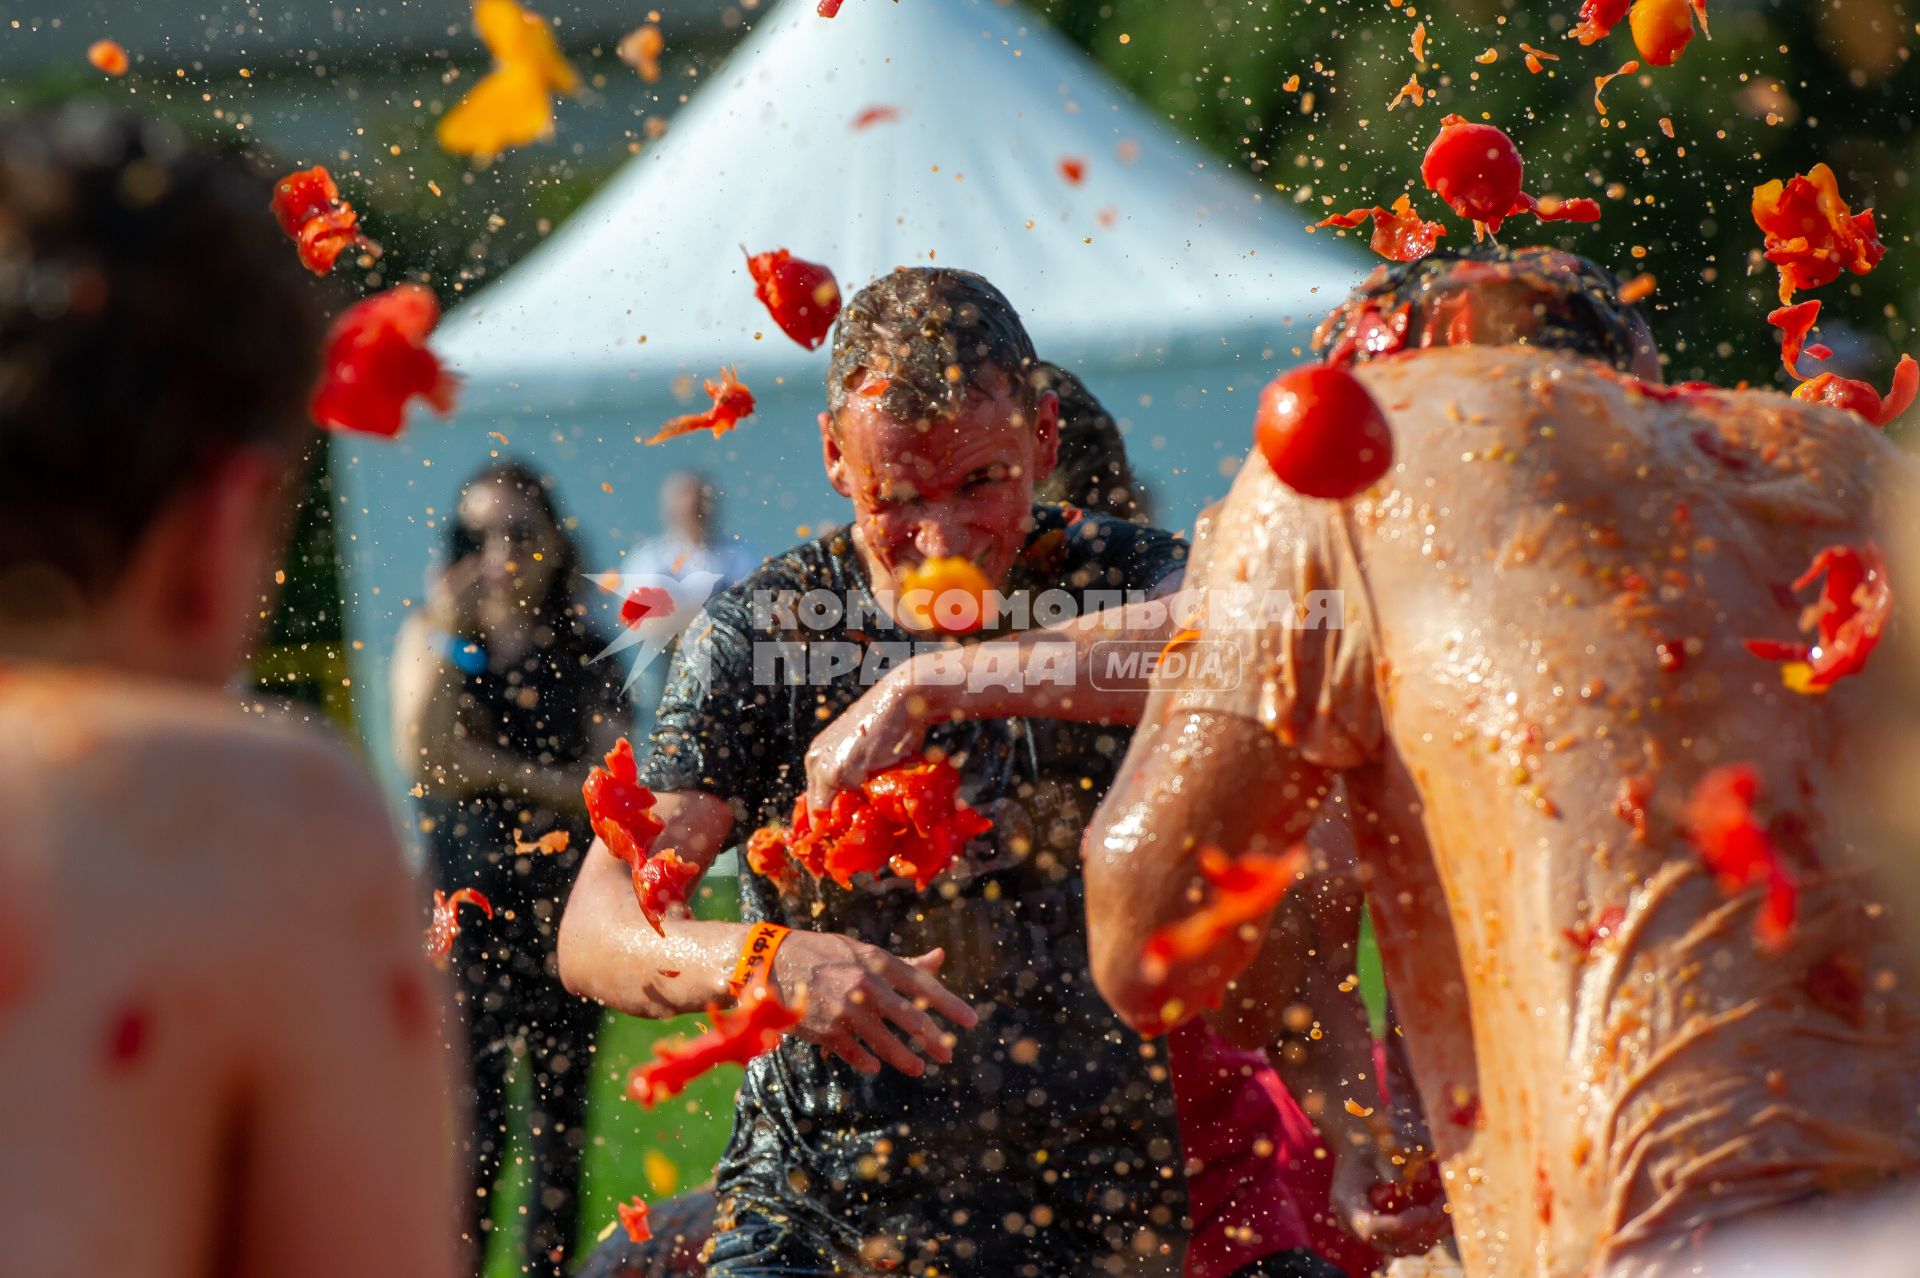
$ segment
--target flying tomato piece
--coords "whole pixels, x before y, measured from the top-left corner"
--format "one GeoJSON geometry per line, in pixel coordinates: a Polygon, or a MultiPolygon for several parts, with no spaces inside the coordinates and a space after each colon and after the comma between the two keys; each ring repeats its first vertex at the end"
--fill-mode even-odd
{"type": "Polygon", "coordinates": [[[1058,170],[1061,176],[1069,185],[1078,186],[1084,182],[1088,171],[1087,161],[1080,157],[1067,156],[1060,159],[1058,163],[1058,170]]]}
{"type": "Polygon", "coordinates": [[[1719,766],[1700,778],[1686,808],[1687,834],[1724,893],[1731,897],[1757,885],[1764,888],[1764,897],[1755,921],[1756,935],[1763,946],[1774,951],[1785,946],[1797,913],[1798,885],[1785,865],[1769,832],[1755,820],[1754,805],[1760,791],[1757,773],[1750,764],[1731,764],[1719,766]]]}
{"type": "Polygon", "coordinates": [[[732,1010],[710,1007],[713,1029],[689,1041],[658,1045],[653,1059],[635,1068],[628,1077],[628,1097],[649,1108],[682,1092],[689,1084],[720,1064],[746,1064],[772,1048],[801,1018],[801,1009],[784,1004],[772,991],[763,986],[750,990],[745,1004],[732,1010]]]}
{"type": "Polygon", "coordinates": [[[446,371],[425,343],[440,319],[440,305],[431,290],[410,282],[361,301],[338,317],[329,331],[323,359],[322,379],[310,405],[314,420],[324,428],[395,438],[403,427],[408,406],[414,398],[424,399],[434,411],[445,417],[453,408],[459,380],[446,371]]]}
{"type": "Polygon", "coordinates": [[[1766,316],[1768,324],[1782,331],[1782,362],[1788,373],[1797,380],[1803,376],[1796,367],[1802,352],[1816,359],[1825,360],[1832,352],[1823,345],[1806,346],[1806,339],[1817,319],[1822,303],[1816,299],[1801,303],[1777,308],[1766,316]]]}
{"type": "Polygon", "coordinates": [[[1347,500],[1368,488],[1385,475],[1393,462],[1393,440],[1385,418],[1371,395],[1354,375],[1341,368],[1315,364],[1280,375],[1263,391],[1255,426],[1255,444],[1282,483],[1306,496],[1329,500],[1347,500]]]}
{"type": "Polygon", "coordinates": [[[1374,225],[1369,245],[1372,251],[1391,261],[1408,262],[1420,260],[1434,251],[1437,239],[1445,235],[1445,229],[1441,224],[1419,218],[1413,211],[1409,196],[1401,194],[1390,209],[1378,206],[1330,216],[1316,225],[1353,229],[1370,218],[1374,225]]]}
{"type": "Polygon", "coordinates": [[[1614,71],[1594,77],[1595,88],[1593,100],[1596,112],[1603,117],[1609,113],[1602,96],[1608,85],[1615,79],[1621,76],[1631,74],[1640,70],[1641,64],[1638,60],[1629,60],[1614,71]]]}
{"type": "Polygon", "coordinates": [[[857,133],[877,124],[898,121],[902,115],[898,107],[889,105],[877,104],[868,107],[859,112],[850,123],[851,130],[857,133]]]}
{"type": "Polygon", "coordinates": [[[769,826],[755,830],[748,840],[745,853],[748,866],[755,872],[769,879],[778,887],[783,889],[794,881],[795,864],[789,852],[786,833],[777,827],[769,826]]]}
{"type": "Polygon", "coordinates": [[[1558,222],[1592,223],[1600,220],[1601,209],[1597,201],[1589,197],[1568,198],[1550,195],[1538,198],[1522,195],[1522,207],[1515,208],[1515,212],[1530,212],[1542,222],[1558,222]]]}
{"type": "Polygon", "coordinates": [[[1614,27],[1627,18],[1632,0],[1583,0],[1579,13],[1580,22],[1568,33],[1585,45],[1591,45],[1606,37],[1614,27]]]}
{"type": "Polygon", "coordinates": [[[1777,179],[1755,188],[1752,204],[1753,219],[1764,234],[1765,257],[1780,268],[1780,301],[1788,304],[1796,290],[1817,288],[1833,281],[1844,270],[1860,275],[1868,274],[1884,256],[1885,246],[1879,241],[1872,208],[1854,215],[1840,194],[1834,172],[1824,163],[1783,182],[1777,179]]]}
{"type": "Polygon", "coordinates": [[[807,350],[816,350],[828,336],[841,308],[841,293],[831,269],[793,256],[783,248],[748,257],[748,269],[755,283],[755,294],[782,331],[807,350]]]}
{"type": "Polygon", "coordinates": [[[1461,216],[1485,225],[1488,232],[1495,232],[1520,202],[1525,166],[1511,138],[1502,130],[1490,124],[1472,123],[1457,115],[1449,115],[1427,151],[1422,164],[1422,177],[1428,187],[1461,216]]]}
{"type": "Polygon", "coordinates": [[[553,128],[552,94],[570,95],[580,90],[581,78],[562,54],[547,20],[508,0],[475,0],[473,26],[493,56],[496,68],[476,83],[463,100],[443,116],[437,128],[437,141],[446,152],[487,158],[551,135],[553,128]]]}
{"type": "Polygon", "coordinates": [[[1141,963],[1143,977],[1153,985],[1165,980],[1174,964],[1204,959],[1223,941],[1238,934],[1242,928],[1265,921],[1309,863],[1305,850],[1298,846],[1279,856],[1250,852],[1233,859],[1216,847],[1202,847],[1197,863],[1201,877],[1216,890],[1211,900],[1187,917],[1154,931],[1146,942],[1141,963]]]}
{"type": "Polygon", "coordinates": [[[130,66],[130,58],[124,47],[112,39],[102,39],[90,45],[87,52],[87,59],[95,69],[108,76],[117,78],[126,75],[130,66]]]}
{"type": "Polygon", "coordinates": [[[284,231],[296,242],[302,264],[315,275],[325,276],[332,270],[340,255],[358,242],[377,248],[360,233],[358,214],[340,195],[333,178],[324,165],[286,175],[276,185],[271,208],[284,231]]]}
{"type": "Polygon", "coordinates": [[[1840,679],[1862,672],[1882,636],[1893,609],[1893,594],[1883,554],[1872,542],[1860,547],[1837,545],[1819,551],[1808,570],[1791,586],[1794,591],[1804,590],[1824,577],[1820,598],[1803,617],[1802,628],[1815,627],[1818,644],[1761,639],[1744,642],[1750,652],[1763,659],[1790,663],[1782,675],[1797,692],[1822,693],[1840,679]]]}
{"type": "Polygon", "coordinates": [[[1629,20],[1633,40],[1637,50],[1649,65],[1664,67],[1672,65],[1681,55],[1693,36],[1693,0],[1634,0],[1629,20]]]}
{"type": "Polygon", "coordinates": [[[1795,388],[1793,398],[1805,402],[1820,403],[1852,412],[1878,427],[1884,428],[1911,406],[1920,387],[1920,367],[1911,356],[1903,355],[1897,367],[1892,384],[1884,398],[1866,382],[1844,378],[1830,372],[1823,372],[1795,388]]]}
{"type": "Polygon", "coordinates": [[[816,11],[819,17],[829,19],[836,17],[841,9],[844,0],[819,0],[816,11]]]}
{"type": "Polygon", "coordinates": [[[638,1195],[632,1197],[631,1202],[615,1204],[620,1227],[624,1229],[629,1240],[636,1244],[650,1240],[653,1236],[649,1222],[650,1208],[638,1195]]]}
{"type": "Polygon", "coordinates": [[[713,405],[707,410],[673,419],[644,442],[650,446],[669,439],[707,429],[717,437],[733,429],[755,411],[755,400],[750,390],[739,381],[733,368],[722,368],[720,382],[704,381],[706,393],[713,399],[713,405]]]}
{"type": "Polygon", "coordinates": [[[899,602],[902,616],[916,629],[941,631],[952,634],[974,633],[983,628],[988,620],[988,594],[994,588],[978,567],[964,558],[948,556],[928,559],[902,573],[899,580],[899,602]],[[925,603],[913,598],[922,592],[926,595],[925,603]]]}
{"type": "Polygon", "coordinates": [[[636,898],[649,925],[659,934],[665,936],[661,923],[670,907],[685,904],[690,890],[702,873],[701,867],[679,857],[674,849],[666,849],[633,866],[633,885],[636,898]]]}
{"type": "Polygon", "coordinates": [[[495,915],[489,899],[479,890],[464,886],[450,895],[439,889],[434,890],[432,919],[427,930],[426,955],[440,970],[445,970],[452,947],[461,930],[458,915],[459,905],[470,904],[482,910],[485,916],[490,919],[495,915]]]}
{"type": "Polygon", "coordinates": [[[616,49],[616,55],[648,84],[658,83],[661,78],[660,60],[666,44],[658,25],[646,24],[634,30],[621,40],[616,49]]]}
{"type": "Polygon", "coordinates": [[[643,621],[673,614],[677,607],[671,594],[662,587],[642,586],[635,589],[623,602],[619,614],[622,624],[630,629],[643,621]]]}
{"type": "Polygon", "coordinates": [[[555,855],[567,851],[571,845],[571,834],[564,829],[550,832],[531,842],[521,840],[516,831],[514,847],[515,855],[555,855]]]}
{"type": "Polygon", "coordinates": [[[605,766],[592,768],[582,791],[592,828],[613,854],[638,869],[638,859],[665,827],[653,813],[655,798],[650,790],[638,784],[637,764],[630,741],[623,737],[605,757],[605,766]]]}

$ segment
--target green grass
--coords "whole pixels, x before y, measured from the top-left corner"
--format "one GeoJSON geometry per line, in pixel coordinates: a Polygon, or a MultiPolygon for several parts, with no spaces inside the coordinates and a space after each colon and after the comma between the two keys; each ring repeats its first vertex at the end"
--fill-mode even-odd
{"type": "MultiPolygon", "coordinates": [[[[706,1182],[730,1135],[734,1101],[744,1071],[725,1066],[696,1081],[682,1096],[651,1112],[623,1096],[628,1070],[650,1057],[655,1042],[698,1031],[705,1018],[689,1017],[658,1023],[609,1013],[598,1038],[587,1122],[588,1144],[584,1159],[582,1234],[576,1259],[583,1259],[615,1214],[615,1205],[637,1194],[651,1203],[706,1182]],[[648,1172],[649,1152],[657,1154],[653,1176],[648,1172]]],[[[529,1191],[524,1149],[520,1133],[527,1093],[523,1070],[510,1083],[514,1107],[514,1136],[495,1198],[495,1228],[485,1278],[518,1278],[518,1221],[529,1191]],[[500,1221],[514,1222],[511,1234],[498,1228],[500,1221]]],[[[1370,922],[1364,925],[1357,962],[1359,982],[1377,1034],[1384,1031],[1385,993],[1370,922]]],[[[711,877],[702,884],[698,915],[704,918],[738,917],[738,879],[711,877]]]]}
{"type": "MultiPolygon", "coordinates": [[[[584,1158],[582,1236],[575,1260],[583,1259],[603,1229],[615,1219],[615,1204],[637,1195],[652,1203],[708,1181],[730,1134],[735,1097],[744,1072],[738,1067],[722,1067],[696,1081],[683,1095],[651,1111],[624,1097],[629,1069],[651,1057],[653,1045],[664,1039],[695,1033],[705,1024],[705,1017],[685,1017],[658,1023],[610,1013],[603,1024],[595,1052],[587,1121],[588,1143],[584,1158]],[[669,1173],[656,1183],[648,1174],[649,1151],[659,1154],[653,1174],[669,1173]]],[[[527,1095],[525,1073],[521,1068],[510,1084],[513,1106],[513,1137],[495,1199],[495,1226],[485,1278],[518,1278],[519,1222],[530,1186],[522,1133],[527,1095]]],[[[710,877],[702,886],[697,913],[704,918],[738,917],[737,879],[710,877]]]]}

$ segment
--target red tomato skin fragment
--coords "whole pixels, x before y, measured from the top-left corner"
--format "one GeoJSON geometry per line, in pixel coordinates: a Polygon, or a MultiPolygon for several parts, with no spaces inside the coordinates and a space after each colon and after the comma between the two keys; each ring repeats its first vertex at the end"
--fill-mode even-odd
{"type": "Polygon", "coordinates": [[[800,1019],[801,1009],[784,1004],[770,989],[749,990],[742,1005],[731,1010],[715,1007],[709,1008],[713,1029],[687,1042],[659,1044],[653,1059],[635,1068],[628,1077],[628,1096],[647,1108],[681,1093],[690,1083],[718,1065],[731,1063],[744,1065],[773,1047],[800,1019]]]}
{"type": "Polygon", "coordinates": [[[428,289],[416,284],[404,284],[356,304],[336,319],[327,336],[322,379],[312,401],[312,416],[322,428],[370,434],[390,438],[399,435],[410,401],[421,397],[441,416],[450,412],[459,381],[446,371],[425,343],[441,316],[438,301],[428,289]]]}
{"type": "Polygon", "coordinates": [[[754,281],[756,296],[787,337],[809,350],[816,350],[828,336],[841,308],[841,293],[831,269],[796,257],[783,248],[747,257],[749,272],[754,281]]]}

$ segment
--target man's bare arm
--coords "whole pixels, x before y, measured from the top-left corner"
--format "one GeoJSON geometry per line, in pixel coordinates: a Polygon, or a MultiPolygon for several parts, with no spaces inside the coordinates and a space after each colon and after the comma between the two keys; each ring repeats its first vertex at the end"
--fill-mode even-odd
{"type": "MultiPolygon", "coordinates": [[[[662,923],[663,936],[646,921],[634,898],[629,870],[596,841],[581,867],[564,914],[559,941],[560,975],[570,990],[636,1016],[664,1018],[731,1001],[729,981],[750,929],[747,924],[668,916],[662,923]]],[[[876,1073],[885,1063],[916,1077],[925,1071],[923,1056],[944,1063],[952,1059],[950,1037],[930,1013],[966,1029],[977,1023],[976,1013],[934,977],[945,956],[938,950],[906,960],[843,935],[795,930],[778,951],[771,977],[775,990],[791,1002],[804,1002],[804,1018],[795,1032],[839,1055],[863,1072],[876,1073]]],[[[671,848],[706,869],[728,841],[735,824],[728,803],[714,796],[688,790],[660,795],[654,812],[666,825],[654,848],[671,848]]]]}
{"type": "Polygon", "coordinates": [[[1315,821],[1330,775],[1282,745],[1274,735],[1251,720],[1211,711],[1192,711],[1149,725],[1137,734],[1119,776],[1088,829],[1084,859],[1091,958],[1094,980],[1109,1003],[1135,1028],[1154,1033],[1199,1010],[1214,1006],[1263,946],[1264,926],[1228,934],[1198,959],[1174,963],[1160,980],[1143,970],[1146,942],[1155,931],[1195,914],[1212,892],[1196,870],[1199,849],[1212,845],[1233,856],[1253,851],[1279,854],[1304,838],[1315,821]]]}
{"type": "MultiPolygon", "coordinates": [[[[630,869],[597,839],[583,860],[562,917],[557,950],[560,974],[568,989],[632,1016],[666,1018],[730,1001],[728,982],[750,927],[746,924],[678,916],[662,920],[663,936],[647,922],[634,896],[630,869]]],[[[658,795],[653,813],[666,825],[652,850],[670,849],[705,871],[726,845],[735,823],[727,801],[695,790],[658,795]]]]}
{"type": "Polygon", "coordinates": [[[236,972],[258,1017],[250,1048],[236,1064],[231,1133],[242,1206],[234,1223],[235,1273],[263,1278],[333,1278],[346,1273],[379,1278],[442,1278],[453,1273],[456,1229],[440,989],[421,947],[424,892],[405,871],[402,854],[376,793],[342,763],[337,781],[307,771],[300,801],[312,815],[308,851],[261,851],[285,863],[273,894],[282,908],[261,926],[263,954],[250,972],[236,972]],[[315,1227],[315,1209],[325,1210],[325,1227],[315,1227]]]}

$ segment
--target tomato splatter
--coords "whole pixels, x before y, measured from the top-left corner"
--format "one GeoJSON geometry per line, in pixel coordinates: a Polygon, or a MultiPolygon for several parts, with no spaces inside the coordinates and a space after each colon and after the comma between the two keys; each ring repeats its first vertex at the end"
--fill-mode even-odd
{"type": "Polygon", "coordinates": [[[1401,262],[1417,261],[1433,252],[1437,239],[1446,233],[1439,223],[1423,220],[1413,213],[1410,198],[1402,193],[1390,209],[1378,206],[1330,216],[1316,225],[1323,227],[1354,228],[1370,218],[1374,225],[1370,241],[1371,250],[1389,260],[1401,262]]]}
{"type": "Polygon", "coordinates": [[[1761,885],[1766,893],[1755,923],[1758,939],[1767,949],[1781,949],[1789,935],[1797,912],[1798,886],[1788,872],[1768,831],[1754,819],[1754,804],[1760,791],[1757,773],[1750,764],[1730,764],[1715,768],[1700,780],[1689,799],[1686,812],[1688,835],[1723,891],[1730,896],[1761,885]]]}
{"type": "Polygon", "coordinates": [[[1214,890],[1212,899],[1184,919],[1153,931],[1142,952],[1142,975],[1153,984],[1165,979],[1172,965],[1206,958],[1221,942],[1238,934],[1244,927],[1264,921],[1307,867],[1305,848],[1296,846],[1280,856],[1249,852],[1232,858],[1216,847],[1201,847],[1197,864],[1200,875],[1214,890]]]}
{"type": "Polygon", "coordinates": [[[94,68],[106,75],[117,78],[126,75],[130,66],[130,58],[124,47],[112,39],[103,39],[90,44],[87,53],[87,59],[94,68]]]}
{"type": "Polygon", "coordinates": [[[1588,197],[1577,197],[1569,198],[1551,195],[1535,198],[1523,194],[1521,201],[1523,207],[1544,222],[1565,221],[1579,223],[1597,222],[1601,216],[1601,210],[1597,201],[1588,197]]]}
{"type": "Polygon", "coordinates": [[[841,292],[830,268],[795,257],[784,248],[747,257],[757,296],[784,333],[810,351],[818,348],[825,341],[841,308],[841,292]]]}
{"type": "Polygon", "coordinates": [[[349,203],[341,199],[335,180],[323,165],[286,175],[276,185],[271,208],[284,231],[295,241],[302,264],[314,274],[324,276],[332,270],[340,255],[355,244],[364,244],[377,252],[377,248],[360,233],[358,215],[349,203]]]}
{"type": "Polygon", "coordinates": [[[616,1205],[619,1224],[625,1231],[630,1241],[636,1244],[647,1241],[653,1237],[649,1221],[650,1207],[637,1195],[632,1198],[630,1203],[621,1203],[616,1205]]]}
{"type": "Polygon", "coordinates": [[[676,607],[672,595],[662,587],[643,586],[635,589],[623,602],[619,614],[622,624],[630,628],[639,625],[642,621],[672,614],[676,607]]]}
{"type": "Polygon", "coordinates": [[[988,595],[993,586],[975,564],[963,558],[948,556],[925,560],[902,573],[899,578],[898,606],[901,618],[917,629],[957,634],[973,633],[983,628],[990,617],[988,595]]]}
{"type": "Polygon", "coordinates": [[[752,870],[774,882],[778,887],[784,888],[796,880],[795,865],[789,854],[785,832],[775,827],[761,827],[751,835],[746,846],[746,861],[752,870]]]}
{"type": "Polygon", "coordinates": [[[515,833],[514,850],[517,855],[554,855],[567,851],[571,844],[571,834],[565,830],[554,830],[531,842],[524,841],[515,833]]]}
{"type": "Polygon", "coordinates": [[[1632,0],[1583,0],[1579,13],[1580,22],[1568,33],[1585,45],[1591,45],[1606,37],[1617,24],[1626,19],[1632,0]]]}
{"type": "Polygon", "coordinates": [[[665,826],[653,813],[655,798],[650,790],[638,784],[637,764],[630,741],[623,737],[604,758],[605,767],[593,767],[582,789],[592,829],[611,854],[624,861],[637,872],[642,858],[665,826]]]}
{"type": "Polygon", "coordinates": [[[1613,810],[1616,816],[1632,828],[1634,842],[1645,843],[1648,833],[1648,804],[1653,792],[1653,780],[1643,775],[1635,775],[1622,778],[1617,791],[1613,810]]]}
{"type": "Polygon", "coordinates": [[[1084,158],[1070,156],[1061,158],[1058,162],[1058,172],[1069,185],[1078,186],[1084,182],[1088,171],[1088,164],[1084,158]]]}
{"type": "Polygon", "coordinates": [[[1751,639],[1744,642],[1749,651],[1762,659],[1787,662],[1782,678],[1799,692],[1824,692],[1840,679],[1862,672],[1880,640],[1893,609],[1893,596],[1883,555],[1873,543],[1858,547],[1839,545],[1821,549],[1806,572],[1793,583],[1793,591],[1802,591],[1824,577],[1820,598],[1803,616],[1801,628],[1815,627],[1818,644],[1800,642],[1751,639]]]}
{"type": "Polygon", "coordinates": [[[1606,116],[1608,111],[1603,98],[1603,94],[1609,84],[1618,77],[1639,71],[1641,64],[1636,60],[1629,60],[1614,71],[1595,77],[1595,90],[1593,100],[1596,111],[1602,116],[1606,116]]]}
{"type": "Polygon", "coordinates": [[[425,1040],[431,1028],[430,1004],[424,983],[418,972],[397,970],[388,973],[387,986],[389,1011],[400,1037],[409,1042],[425,1040]]]}
{"type": "Polygon", "coordinates": [[[850,127],[854,132],[862,131],[877,124],[894,122],[900,119],[901,115],[899,108],[889,105],[878,104],[868,107],[859,112],[850,123],[850,127]]]}
{"type": "Polygon", "coordinates": [[[1843,270],[1864,276],[1885,256],[1871,208],[1854,215],[1840,194],[1833,171],[1823,163],[1784,182],[1777,179],[1754,189],[1751,214],[1764,235],[1765,257],[1780,268],[1780,301],[1788,304],[1796,290],[1817,288],[1836,279],[1843,270]]]}
{"type": "Polygon", "coordinates": [[[122,1070],[136,1066],[148,1053],[152,1036],[152,1013],[146,1006],[136,1002],[118,1008],[110,1018],[103,1042],[103,1058],[109,1069],[122,1070]]]}
{"type": "Polygon", "coordinates": [[[1693,12],[1690,0],[1635,0],[1629,20],[1633,40],[1637,50],[1650,65],[1664,67],[1672,65],[1680,56],[1693,37],[1693,12]]]}
{"type": "Polygon", "coordinates": [[[450,153],[486,158],[549,136],[553,128],[552,94],[571,95],[581,88],[579,75],[561,53],[547,20],[508,0],[475,0],[474,27],[494,58],[494,70],[479,80],[460,102],[443,116],[436,132],[439,145],[450,153]]]}
{"type": "Polygon", "coordinates": [[[1892,422],[1912,404],[1920,387],[1920,367],[1911,356],[1903,355],[1897,366],[1892,384],[1884,397],[1865,382],[1844,378],[1830,372],[1823,372],[1796,388],[1792,397],[1805,402],[1822,403],[1855,413],[1875,426],[1884,427],[1892,422]]]}
{"type": "Polygon", "coordinates": [[[494,916],[494,910],[488,898],[479,890],[464,886],[450,895],[439,889],[433,891],[433,915],[427,931],[426,955],[440,970],[445,970],[452,947],[461,930],[457,910],[461,904],[470,904],[482,910],[489,920],[494,916]]]}
{"type": "Polygon", "coordinates": [[[1393,440],[1385,418],[1365,386],[1343,368],[1310,365],[1281,375],[1263,391],[1255,426],[1255,444],[1282,483],[1307,496],[1331,500],[1345,500],[1365,490],[1385,475],[1393,461],[1393,440]]]}
{"type": "Polygon", "coordinates": [[[659,1044],[653,1059],[635,1068],[629,1075],[627,1095],[647,1108],[681,1093],[694,1080],[720,1064],[745,1064],[774,1047],[788,1030],[799,1022],[801,1011],[785,1004],[765,986],[750,987],[743,1005],[732,1010],[710,1007],[713,1029],[687,1042],[659,1044]]]}
{"type": "Polygon", "coordinates": [[[1574,928],[1563,929],[1563,934],[1569,943],[1589,955],[1599,942],[1617,935],[1625,917],[1624,909],[1619,906],[1611,906],[1601,912],[1597,917],[1574,928]]]}
{"type": "Polygon", "coordinates": [[[418,397],[443,416],[452,410],[459,380],[445,370],[425,342],[440,319],[439,302],[427,288],[410,282],[359,302],[337,318],[329,332],[323,360],[323,376],[312,402],[312,416],[321,427],[391,437],[401,432],[409,402],[418,397]]]}
{"type": "MultiPolygon", "coordinates": [[[[972,839],[992,829],[991,819],[961,800],[959,771],[948,760],[913,759],[877,773],[855,791],[838,793],[826,810],[811,809],[803,795],[796,801],[791,827],[781,851],[817,878],[828,878],[847,889],[858,874],[879,874],[883,868],[911,881],[922,891],[951,866],[972,839]]],[[[763,843],[763,854],[770,858],[775,845],[763,843]]]]}
{"type": "Polygon", "coordinates": [[[845,0],[819,0],[816,11],[819,17],[831,19],[837,16],[845,0]]]}
{"type": "Polygon", "coordinates": [[[732,368],[721,369],[722,380],[718,383],[708,380],[704,382],[706,392],[713,400],[712,408],[673,419],[645,441],[649,446],[669,439],[707,429],[717,437],[735,428],[739,422],[754,413],[755,401],[750,390],[738,380],[732,368]]]}
{"type": "Polygon", "coordinates": [[[679,857],[674,849],[665,849],[634,867],[633,884],[636,898],[648,923],[658,934],[665,935],[661,923],[668,910],[675,905],[684,905],[692,886],[703,872],[700,866],[679,857]]]}
{"type": "Polygon", "coordinates": [[[661,78],[660,60],[665,48],[664,38],[658,26],[647,24],[633,30],[616,46],[616,55],[648,84],[657,83],[661,78]]]}
{"type": "Polygon", "coordinates": [[[1544,63],[1548,61],[1560,61],[1560,56],[1532,46],[1523,42],[1519,46],[1524,55],[1524,63],[1531,74],[1538,75],[1544,71],[1544,63]]]}
{"type": "Polygon", "coordinates": [[[1778,308],[1768,314],[1766,322],[1782,331],[1782,361],[1788,373],[1796,379],[1802,378],[1796,364],[1803,352],[1813,358],[1823,361],[1831,356],[1831,349],[1819,344],[1806,346],[1806,339],[1817,319],[1822,304],[1818,299],[1778,308]]]}

